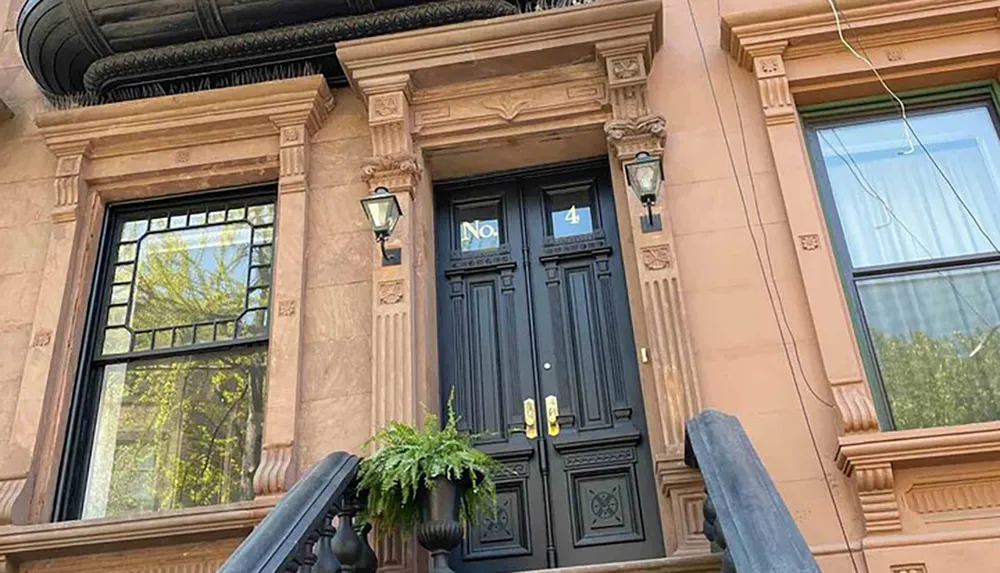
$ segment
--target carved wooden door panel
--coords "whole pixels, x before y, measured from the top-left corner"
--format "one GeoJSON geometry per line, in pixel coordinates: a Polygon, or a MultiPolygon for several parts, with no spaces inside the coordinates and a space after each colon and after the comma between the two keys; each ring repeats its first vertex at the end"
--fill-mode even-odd
{"type": "Polygon", "coordinates": [[[529,273],[535,309],[533,326],[536,337],[545,442],[550,468],[549,492],[558,567],[664,556],[655,481],[645,419],[612,191],[607,167],[586,171],[578,170],[530,180],[523,192],[528,233],[529,273]]]}
{"type": "Polygon", "coordinates": [[[478,444],[514,471],[499,483],[497,517],[471,525],[462,547],[453,556],[453,568],[463,573],[489,573],[647,558],[663,556],[657,499],[640,389],[612,192],[605,162],[537,170],[530,174],[444,184],[436,188],[440,372],[443,401],[453,386],[464,430],[492,433],[478,444]],[[537,427],[527,425],[525,400],[535,406],[537,427]]]}
{"type": "Polygon", "coordinates": [[[471,525],[464,542],[452,558],[459,570],[486,573],[546,568],[546,517],[538,442],[526,436],[523,400],[537,394],[532,374],[528,292],[522,253],[524,249],[521,203],[516,183],[505,181],[482,185],[464,185],[436,188],[438,282],[439,346],[442,412],[452,388],[455,393],[455,410],[461,417],[460,426],[463,430],[491,434],[479,441],[478,446],[505,464],[513,474],[499,481],[497,519],[471,525]]]}

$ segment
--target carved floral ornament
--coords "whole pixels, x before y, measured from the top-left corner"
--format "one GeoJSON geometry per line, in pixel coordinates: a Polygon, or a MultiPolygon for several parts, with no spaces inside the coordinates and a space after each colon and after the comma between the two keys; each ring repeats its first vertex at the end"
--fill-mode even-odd
{"type": "Polygon", "coordinates": [[[362,165],[363,177],[367,182],[380,175],[389,174],[404,174],[418,176],[422,174],[422,168],[419,160],[415,154],[407,153],[387,155],[375,156],[365,160],[362,165]]]}
{"type": "Polygon", "coordinates": [[[400,279],[396,280],[384,281],[378,283],[378,299],[380,305],[389,305],[396,304],[402,301],[404,297],[404,281],[400,279]]]}
{"type": "Polygon", "coordinates": [[[626,58],[616,59],[611,63],[612,71],[612,78],[618,80],[624,80],[636,78],[643,73],[643,67],[639,56],[631,56],[626,58]]]}
{"type": "Polygon", "coordinates": [[[672,257],[671,250],[669,245],[659,245],[655,246],[642,248],[642,261],[645,267],[650,270],[661,270],[669,267],[672,263],[672,257]]]}
{"type": "Polygon", "coordinates": [[[649,115],[632,119],[613,119],[606,122],[604,128],[608,141],[612,146],[621,160],[630,159],[640,152],[651,153],[655,155],[662,150],[666,136],[666,121],[662,116],[654,115],[649,115]]]}

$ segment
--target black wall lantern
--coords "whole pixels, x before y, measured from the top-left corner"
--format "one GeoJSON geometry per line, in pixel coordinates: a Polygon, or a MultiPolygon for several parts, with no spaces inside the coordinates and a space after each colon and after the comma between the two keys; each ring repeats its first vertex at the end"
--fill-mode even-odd
{"type": "Polygon", "coordinates": [[[642,232],[647,233],[662,230],[662,223],[659,215],[653,214],[652,207],[656,202],[663,182],[663,171],[660,157],[655,157],[646,152],[638,152],[631,163],[625,166],[628,184],[643,205],[647,207],[649,213],[641,217],[642,232]]]}
{"type": "Polygon", "coordinates": [[[384,266],[400,265],[401,261],[401,248],[386,249],[385,242],[391,235],[402,214],[398,199],[384,187],[377,187],[371,195],[361,200],[361,204],[377,240],[380,244],[384,266]]]}

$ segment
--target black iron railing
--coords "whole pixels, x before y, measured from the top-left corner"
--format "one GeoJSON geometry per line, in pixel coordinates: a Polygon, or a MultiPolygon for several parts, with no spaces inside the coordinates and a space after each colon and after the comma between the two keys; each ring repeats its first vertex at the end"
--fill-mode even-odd
{"type": "Polygon", "coordinates": [[[359,459],[355,456],[342,452],[335,452],[320,461],[292,488],[219,569],[220,573],[376,573],[377,559],[367,540],[367,535],[371,528],[369,524],[355,525],[353,520],[360,507],[355,491],[359,459]]]}
{"type": "Polygon", "coordinates": [[[707,497],[704,507],[704,531],[714,551],[722,552],[722,573],[821,573],[809,548],[737,418],[709,409],[687,423],[685,461],[689,466],[700,469],[706,485],[707,497]]]}

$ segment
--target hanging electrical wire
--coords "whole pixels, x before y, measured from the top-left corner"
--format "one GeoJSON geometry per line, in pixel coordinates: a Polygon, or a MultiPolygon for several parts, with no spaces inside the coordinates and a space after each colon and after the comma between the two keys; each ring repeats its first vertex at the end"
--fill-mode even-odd
{"type": "Polygon", "coordinates": [[[913,141],[913,136],[912,129],[907,118],[907,111],[906,106],[902,99],[889,87],[879,71],[867,54],[861,55],[855,49],[844,37],[840,11],[835,0],[828,0],[835,19],[836,27],[840,40],[845,47],[857,58],[867,64],[874,74],[882,86],[891,96],[899,107],[903,122],[904,138],[909,148],[904,153],[909,154],[914,152],[915,148],[913,141]]]}
{"type": "MultiPolygon", "coordinates": [[[[823,132],[819,132],[819,137],[840,160],[845,163],[856,181],[866,193],[879,201],[890,218],[897,223],[902,230],[907,234],[930,260],[936,257],[926,245],[906,224],[902,219],[874,189],[873,185],[867,178],[835,130],[831,130],[843,149],[844,154],[837,150],[823,132]]],[[[961,292],[948,274],[938,269],[932,269],[948,283],[955,294],[986,327],[994,326],[983,315],[961,292]]]]}
{"type": "MultiPolygon", "coordinates": [[[[937,172],[959,202],[963,209],[996,253],[1000,254],[1000,250],[972,211],[938,162],[913,128],[906,113],[905,105],[899,96],[888,86],[871,60],[858,33],[847,18],[843,18],[843,23],[852,34],[861,51],[860,55],[844,36],[840,10],[835,0],[827,0],[833,11],[840,40],[851,53],[866,62],[872,69],[884,89],[890,94],[900,107],[904,129],[910,148],[906,153],[911,153],[913,149],[912,139],[914,139],[931,162],[937,172]]],[[[973,359],[1000,328],[1000,324],[995,324],[987,333],[968,356],[973,359]]]]}

